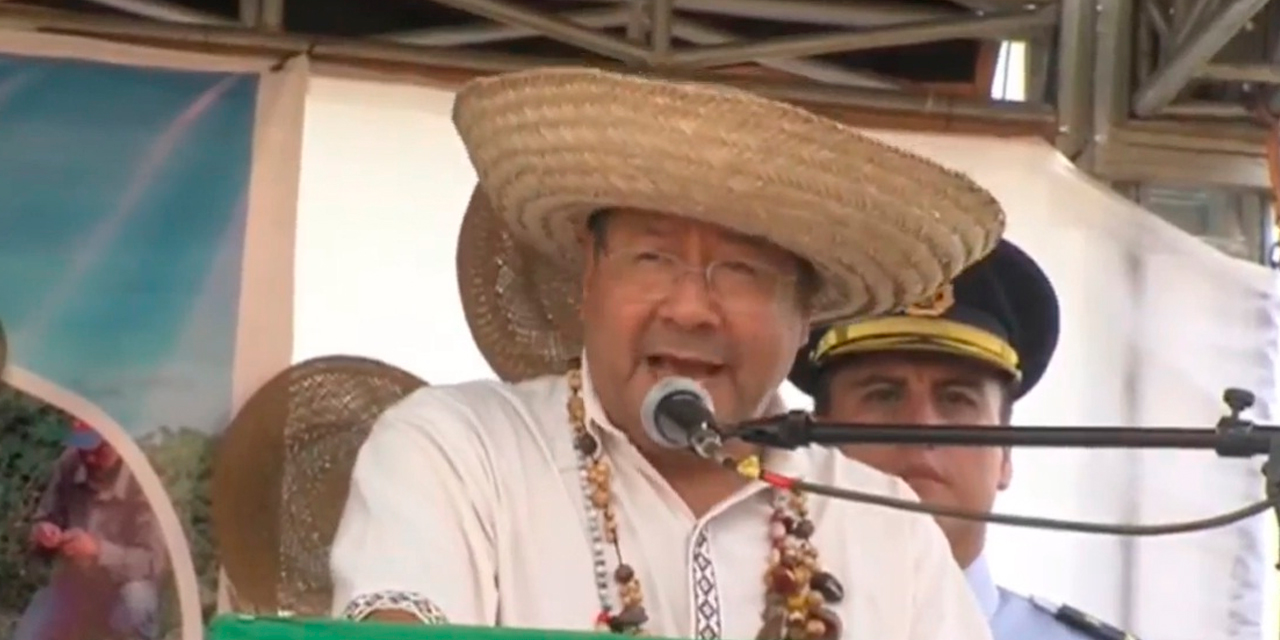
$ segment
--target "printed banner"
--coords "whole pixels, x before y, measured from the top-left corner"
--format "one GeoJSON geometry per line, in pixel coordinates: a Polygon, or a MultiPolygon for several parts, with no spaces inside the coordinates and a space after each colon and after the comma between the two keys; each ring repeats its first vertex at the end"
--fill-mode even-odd
{"type": "Polygon", "coordinates": [[[195,638],[216,604],[218,568],[209,534],[210,448],[247,392],[290,363],[293,222],[305,81],[290,81],[305,69],[236,69],[195,59],[176,67],[179,54],[47,38],[25,51],[0,51],[0,315],[10,347],[0,409],[0,637],[28,640],[51,638],[195,638]]]}

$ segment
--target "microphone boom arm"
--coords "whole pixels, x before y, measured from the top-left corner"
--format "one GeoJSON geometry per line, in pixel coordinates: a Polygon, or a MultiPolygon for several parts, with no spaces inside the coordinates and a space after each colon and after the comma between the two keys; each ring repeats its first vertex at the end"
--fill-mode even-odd
{"type": "Polygon", "coordinates": [[[1231,388],[1223,395],[1231,411],[1211,429],[1107,427],[1042,427],[1012,426],[996,428],[981,425],[935,426],[893,425],[819,421],[808,411],[794,410],[784,414],[743,422],[727,432],[727,436],[765,447],[791,449],[811,445],[842,445],[875,444],[990,447],[1117,448],[1134,449],[1212,449],[1221,457],[1272,456],[1274,443],[1280,438],[1280,427],[1258,426],[1240,415],[1253,404],[1253,394],[1231,388]]]}
{"type": "MultiPolygon", "coordinates": [[[[1228,388],[1222,396],[1230,414],[1221,418],[1213,429],[1091,427],[1031,427],[951,426],[941,427],[824,422],[815,420],[811,413],[800,410],[740,423],[733,429],[725,430],[724,436],[769,448],[794,449],[810,445],[885,444],[938,446],[1115,448],[1136,449],[1197,449],[1212,450],[1222,457],[1242,458],[1267,456],[1262,469],[1265,480],[1266,501],[1261,506],[1269,505],[1280,523],[1280,427],[1258,425],[1240,415],[1255,404],[1255,395],[1246,390],[1228,388]]],[[[798,488],[813,490],[822,487],[797,480],[798,488]]],[[[1223,519],[1232,522],[1251,509],[1246,509],[1223,519]]],[[[1105,527],[1087,527],[1074,530],[1101,532],[1105,527]]],[[[861,501],[877,502],[862,495],[861,501]]]]}

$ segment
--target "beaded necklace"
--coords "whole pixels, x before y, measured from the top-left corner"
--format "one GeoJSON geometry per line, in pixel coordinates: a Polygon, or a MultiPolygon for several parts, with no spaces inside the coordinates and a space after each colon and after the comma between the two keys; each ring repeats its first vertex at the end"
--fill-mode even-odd
{"type": "MultiPolygon", "coordinates": [[[[750,479],[761,479],[773,485],[773,512],[766,531],[771,543],[765,575],[766,593],[762,616],[763,624],[756,640],[837,640],[840,636],[842,625],[840,617],[826,605],[840,603],[845,593],[837,578],[819,568],[817,548],[810,542],[815,527],[809,518],[805,494],[786,488],[785,478],[760,472],[758,459],[752,458],[738,465],[737,471],[750,479]]],[[[595,629],[626,635],[645,635],[644,626],[648,619],[643,603],[643,595],[636,571],[623,560],[617,537],[617,519],[611,493],[611,469],[598,440],[587,427],[581,370],[575,368],[566,373],[570,391],[567,407],[572,428],[591,540],[595,582],[601,609],[595,621],[595,629]],[[616,564],[611,576],[608,568],[610,547],[616,564]],[[617,589],[617,603],[613,599],[611,586],[617,589]]]]}

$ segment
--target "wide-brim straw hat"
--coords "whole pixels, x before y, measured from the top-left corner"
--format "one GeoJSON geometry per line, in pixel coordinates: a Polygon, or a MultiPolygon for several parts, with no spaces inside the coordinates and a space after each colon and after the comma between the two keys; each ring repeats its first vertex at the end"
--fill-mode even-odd
{"type": "Polygon", "coordinates": [[[348,356],[330,356],[299,363],[276,376],[253,395],[238,412],[219,442],[213,476],[212,519],[219,558],[233,587],[238,611],[270,615],[285,612],[306,616],[327,616],[331,605],[332,589],[328,567],[329,550],[348,495],[350,478],[357,454],[375,420],[388,408],[426,383],[411,374],[380,361],[348,356]]]}
{"type": "Polygon", "coordinates": [[[968,177],[797,107],[724,86],[627,75],[583,68],[552,68],[498,75],[472,81],[457,94],[452,117],[480,180],[463,220],[458,249],[458,275],[464,309],[477,346],[501,379],[517,380],[566,370],[580,354],[581,238],[588,215],[607,208],[631,208],[677,215],[764,240],[811,262],[821,279],[812,321],[819,323],[885,312],[922,300],[992,249],[1004,230],[1004,213],[994,197],[968,177]]]}

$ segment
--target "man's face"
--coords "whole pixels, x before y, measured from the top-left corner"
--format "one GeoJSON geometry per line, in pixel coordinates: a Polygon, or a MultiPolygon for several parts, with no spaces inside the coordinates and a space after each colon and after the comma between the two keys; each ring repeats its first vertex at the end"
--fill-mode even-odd
{"type": "Polygon", "coordinates": [[[114,448],[104,442],[91,450],[80,450],[79,455],[82,462],[89,471],[94,472],[103,472],[112,470],[121,460],[119,455],[114,448]]]}
{"type": "MultiPolygon", "coordinates": [[[[956,357],[922,354],[887,354],[859,357],[829,375],[829,408],[825,420],[880,424],[910,424],[926,426],[1001,426],[1005,399],[1005,385],[997,372],[956,357]]],[[[1009,452],[1007,448],[897,446],[893,445],[860,445],[845,447],[845,453],[884,472],[903,478],[919,495],[923,502],[989,513],[997,492],[1009,486],[1012,470],[1009,452]]],[[[967,566],[982,548],[983,523],[939,519],[961,564],[967,566]]]]}
{"type": "Polygon", "coordinates": [[[584,341],[595,390],[611,420],[645,450],[653,452],[646,440],[640,437],[640,408],[646,394],[662,377],[681,376],[699,381],[712,396],[718,418],[725,422],[752,417],[786,376],[795,352],[806,338],[808,318],[798,290],[800,262],[785,251],[710,226],[665,215],[623,210],[606,214],[603,247],[593,237],[588,241],[583,294],[584,341]]]}

